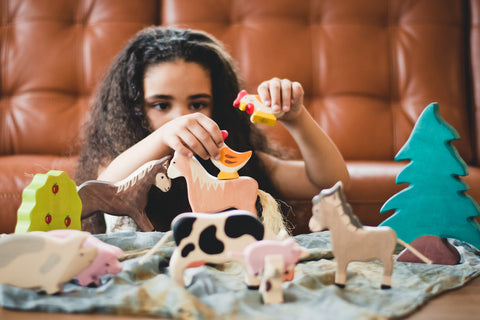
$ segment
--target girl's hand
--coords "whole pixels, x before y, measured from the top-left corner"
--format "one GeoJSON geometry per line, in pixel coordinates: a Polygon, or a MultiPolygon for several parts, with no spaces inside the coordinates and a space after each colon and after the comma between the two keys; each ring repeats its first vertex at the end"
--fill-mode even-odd
{"type": "Polygon", "coordinates": [[[287,79],[272,78],[272,79],[261,83],[258,88],[258,93],[264,105],[271,107],[274,112],[283,111],[284,115],[279,119],[286,121],[293,120],[301,113],[303,106],[304,91],[302,85],[298,82],[293,82],[287,79]]]}
{"type": "Polygon", "coordinates": [[[156,131],[160,138],[162,143],[174,151],[176,151],[186,156],[191,157],[195,154],[204,159],[214,158],[218,160],[220,156],[219,148],[223,143],[222,134],[218,126],[212,119],[201,113],[193,113],[187,115],[181,116],[166,123],[156,131]]]}

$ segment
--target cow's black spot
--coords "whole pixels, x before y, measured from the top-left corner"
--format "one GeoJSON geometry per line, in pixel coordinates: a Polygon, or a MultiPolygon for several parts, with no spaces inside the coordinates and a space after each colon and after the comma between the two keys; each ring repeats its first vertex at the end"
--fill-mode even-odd
{"type": "Polygon", "coordinates": [[[242,235],[247,234],[251,235],[258,241],[264,239],[264,228],[260,221],[256,218],[252,216],[248,215],[234,215],[227,218],[225,222],[225,233],[228,237],[235,238],[241,237],[242,235]]]}
{"type": "Polygon", "coordinates": [[[195,248],[194,244],[190,243],[186,245],[181,251],[181,255],[183,258],[187,257],[189,253],[195,249],[195,248]]]}
{"type": "Polygon", "coordinates": [[[196,218],[194,217],[184,217],[175,222],[175,223],[172,228],[175,242],[177,246],[180,244],[181,240],[189,236],[192,230],[193,223],[195,222],[196,218]]]}
{"type": "Polygon", "coordinates": [[[221,254],[224,250],[224,246],[223,242],[219,240],[216,236],[216,232],[217,228],[213,224],[202,231],[199,237],[199,246],[202,251],[208,254],[221,254]]]}

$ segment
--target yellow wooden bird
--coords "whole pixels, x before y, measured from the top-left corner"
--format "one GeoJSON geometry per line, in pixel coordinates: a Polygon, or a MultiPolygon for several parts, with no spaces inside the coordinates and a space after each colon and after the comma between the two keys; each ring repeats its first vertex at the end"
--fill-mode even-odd
{"type": "MultiPolygon", "coordinates": [[[[239,177],[238,171],[246,164],[252,155],[252,151],[238,152],[234,150],[229,147],[224,143],[222,147],[220,147],[220,159],[218,160],[211,159],[212,162],[220,171],[216,178],[223,180],[230,179],[234,179],[239,177]]],[[[226,131],[222,131],[224,139],[229,135],[226,131]]]]}

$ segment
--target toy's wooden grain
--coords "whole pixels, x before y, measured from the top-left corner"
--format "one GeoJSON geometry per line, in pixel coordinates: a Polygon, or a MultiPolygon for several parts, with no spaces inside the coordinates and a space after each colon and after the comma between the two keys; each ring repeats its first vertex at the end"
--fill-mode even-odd
{"type": "Polygon", "coordinates": [[[52,170],[45,174],[36,174],[30,184],[23,190],[22,197],[22,203],[17,212],[17,223],[15,231],[17,233],[32,231],[45,231],[57,229],[81,229],[80,215],[82,208],[82,203],[77,191],[75,182],[69,178],[67,174],[62,171],[52,170]]]}
{"type": "Polygon", "coordinates": [[[433,235],[443,238],[454,238],[467,242],[480,250],[480,228],[478,222],[473,218],[479,216],[480,209],[476,201],[464,192],[468,190],[468,185],[458,177],[468,175],[468,168],[451,142],[459,138],[458,133],[440,115],[438,103],[433,103],[426,107],[418,119],[408,140],[395,157],[396,161],[411,160],[399,174],[396,180],[397,184],[409,183],[410,185],[389,199],[381,209],[381,213],[395,208],[395,213],[380,224],[394,229],[400,238],[409,243],[422,235],[433,235]]]}
{"type": "Polygon", "coordinates": [[[149,191],[153,184],[165,193],[171,188],[171,182],[167,175],[167,171],[170,155],[159,160],[154,160],[145,164],[122,181],[114,183],[96,180],[86,181],[78,187],[78,194],[82,200],[83,206],[81,217],[83,219],[99,212],[119,216],[130,216],[141,229],[143,231],[151,231],[155,229],[145,213],[145,208],[147,204],[149,191]]]}

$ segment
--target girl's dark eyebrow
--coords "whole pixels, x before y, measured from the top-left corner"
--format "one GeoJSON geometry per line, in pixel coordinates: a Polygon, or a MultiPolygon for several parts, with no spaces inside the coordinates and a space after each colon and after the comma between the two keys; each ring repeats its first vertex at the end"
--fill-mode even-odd
{"type": "Polygon", "coordinates": [[[212,99],[212,95],[208,94],[197,94],[189,96],[189,99],[194,100],[194,99],[205,98],[212,99]]]}
{"type": "Polygon", "coordinates": [[[168,95],[156,94],[155,94],[147,97],[146,96],[146,100],[162,99],[165,100],[172,100],[173,98],[173,96],[168,95]]]}
{"type": "MultiPolygon", "coordinates": [[[[169,95],[157,94],[156,94],[146,97],[146,100],[153,100],[157,99],[168,100],[172,100],[174,99],[173,96],[169,95]]],[[[212,99],[212,97],[210,94],[206,94],[200,93],[202,94],[195,94],[188,97],[191,100],[199,99],[203,98],[212,99]]]]}

